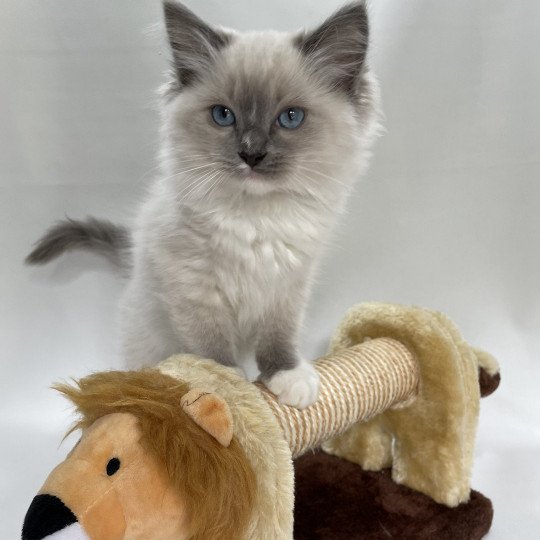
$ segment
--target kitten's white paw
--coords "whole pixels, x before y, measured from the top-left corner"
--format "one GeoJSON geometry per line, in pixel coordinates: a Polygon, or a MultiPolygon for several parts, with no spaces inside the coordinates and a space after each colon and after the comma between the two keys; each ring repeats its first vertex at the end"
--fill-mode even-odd
{"type": "Polygon", "coordinates": [[[315,402],[318,396],[319,388],[319,375],[311,364],[304,362],[292,369],[280,371],[271,377],[265,384],[269,390],[275,394],[281,403],[303,409],[315,402]]]}

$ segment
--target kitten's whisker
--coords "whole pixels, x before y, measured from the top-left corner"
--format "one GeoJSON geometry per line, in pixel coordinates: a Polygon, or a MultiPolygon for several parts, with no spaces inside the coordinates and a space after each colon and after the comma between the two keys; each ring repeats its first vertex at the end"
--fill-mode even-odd
{"type": "MultiPolygon", "coordinates": [[[[171,175],[166,177],[163,179],[164,181],[173,180],[173,179],[186,174],[187,173],[195,171],[199,171],[205,169],[210,169],[215,170],[216,163],[210,163],[210,164],[202,166],[196,167],[192,167],[188,169],[178,171],[171,175]]],[[[193,177],[193,175],[187,175],[188,180],[189,179],[193,177]]]]}
{"type": "Polygon", "coordinates": [[[307,172],[311,174],[315,174],[323,178],[327,179],[336,183],[346,188],[350,186],[340,181],[335,178],[325,174],[317,170],[304,167],[298,167],[298,168],[307,172]]]}
{"type": "MultiPolygon", "coordinates": [[[[187,174],[184,172],[179,172],[181,173],[176,173],[169,176],[163,178],[162,181],[166,182],[170,180],[174,180],[175,179],[182,176],[185,176],[185,178],[189,179],[193,178],[193,174],[187,174]]],[[[200,171],[199,174],[203,174],[203,171],[200,171]]]]}
{"type": "Polygon", "coordinates": [[[216,163],[212,163],[208,164],[204,164],[197,166],[179,170],[174,173],[170,178],[193,171],[201,169],[215,166],[216,163]]]}
{"type": "Polygon", "coordinates": [[[190,180],[188,184],[180,191],[176,194],[175,199],[179,200],[183,199],[186,193],[194,186],[199,183],[204,176],[195,176],[188,179],[190,180]]]}
{"type": "Polygon", "coordinates": [[[185,162],[171,170],[171,175],[176,175],[196,167],[200,167],[213,166],[217,165],[217,162],[205,161],[193,161],[191,162],[185,162]]]}
{"type": "Polygon", "coordinates": [[[183,199],[186,199],[198,190],[208,184],[215,176],[221,172],[219,169],[218,171],[214,171],[206,174],[206,175],[199,179],[200,181],[196,183],[195,187],[188,192],[190,193],[184,193],[182,196],[183,199]]]}
{"type": "Polygon", "coordinates": [[[212,173],[208,173],[208,176],[198,177],[187,186],[185,190],[178,194],[176,198],[180,201],[189,199],[192,194],[196,192],[196,190],[200,188],[200,186],[205,184],[206,180],[212,173]]]}
{"type": "Polygon", "coordinates": [[[224,157],[217,154],[192,154],[180,158],[179,157],[177,161],[182,162],[186,161],[199,160],[209,159],[216,158],[220,158],[224,157]]]}
{"type": "Polygon", "coordinates": [[[221,182],[225,176],[225,172],[222,171],[220,175],[217,178],[209,189],[205,193],[202,198],[208,197],[211,193],[221,182]]]}
{"type": "Polygon", "coordinates": [[[297,180],[304,186],[304,191],[301,192],[297,190],[289,189],[295,193],[304,197],[306,194],[314,201],[318,204],[324,206],[326,209],[331,210],[331,205],[325,200],[317,194],[317,193],[310,189],[308,183],[305,181],[309,179],[307,177],[303,177],[296,173],[292,173],[292,177],[297,180]]]}
{"type": "Polygon", "coordinates": [[[206,172],[201,175],[199,174],[195,174],[187,176],[188,184],[184,186],[182,190],[177,193],[176,198],[182,198],[185,196],[192,186],[197,186],[195,185],[205,181],[206,178],[215,172],[213,168],[211,171],[206,172]]]}
{"type": "Polygon", "coordinates": [[[340,162],[336,162],[316,160],[314,158],[313,160],[308,158],[308,159],[303,160],[299,163],[302,165],[307,164],[314,164],[333,165],[339,165],[343,164],[340,162]]]}
{"type": "MultiPolygon", "coordinates": [[[[213,182],[215,178],[220,176],[222,172],[220,171],[215,171],[213,174],[206,178],[205,182],[200,184],[200,188],[204,188],[213,182]]],[[[208,188],[200,198],[201,200],[205,198],[205,197],[208,192],[208,188]]]]}
{"type": "Polygon", "coordinates": [[[191,153],[187,154],[187,153],[181,156],[177,156],[175,159],[182,161],[187,159],[198,158],[223,158],[223,154],[216,153],[210,152],[212,153],[206,152],[208,153],[191,153]]]}

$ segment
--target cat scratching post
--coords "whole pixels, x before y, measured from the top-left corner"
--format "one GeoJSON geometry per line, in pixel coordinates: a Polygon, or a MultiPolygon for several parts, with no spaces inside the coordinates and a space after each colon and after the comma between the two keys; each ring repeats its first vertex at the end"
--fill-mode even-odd
{"type": "Polygon", "coordinates": [[[308,450],[319,447],[323,442],[343,433],[354,424],[366,421],[389,408],[405,404],[415,397],[419,382],[419,370],[418,365],[412,354],[404,345],[392,339],[381,338],[347,348],[318,360],[314,365],[320,376],[320,393],[317,402],[306,409],[301,410],[279,403],[274,395],[262,384],[258,385],[277,419],[291,450],[293,458],[298,457],[308,450]]]}

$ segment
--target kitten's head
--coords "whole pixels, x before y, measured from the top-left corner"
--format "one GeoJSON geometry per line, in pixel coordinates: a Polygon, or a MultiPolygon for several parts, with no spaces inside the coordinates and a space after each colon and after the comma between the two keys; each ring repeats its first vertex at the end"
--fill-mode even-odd
{"type": "Polygon", "coordinates": [[[272,32],[238,33],[211,27],[177,2],[166,0],[164,4],[165,20],[173,58],[173,76],[166,90],[165,122],[170,175],[174,175],[186,186],[180,191],[183,198],[247,193],[258,196],[271,192],[294,192],[319,198],[343,191],[344,177],[353,179],[358,175],[377,124],[373,84],[365,62],[368,43],[368,20],[363,2],[352,3],[341,9],[313,31],[292,34],[272,32]]]}

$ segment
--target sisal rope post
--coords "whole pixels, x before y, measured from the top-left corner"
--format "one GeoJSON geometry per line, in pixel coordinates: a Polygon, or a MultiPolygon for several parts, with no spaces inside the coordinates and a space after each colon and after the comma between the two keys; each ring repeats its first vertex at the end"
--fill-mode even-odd
{"type": "Polygon", "coordinates": [[[258,385],[264,397],[278,421],[295,459],[309,449],[318,447],[325,441],[342,433],[355,423],[366,421],[389,408],[408,402],[416,396],[419,382],[419,370],[416,360],[407,348],[398,341],[387,338],[377,338],[339,351],[317,360],[314,365],[320,376],[320,391],[318,400],[308,408],[301,410],[279,403],[274,395],[261,384],[258,385]]]}

